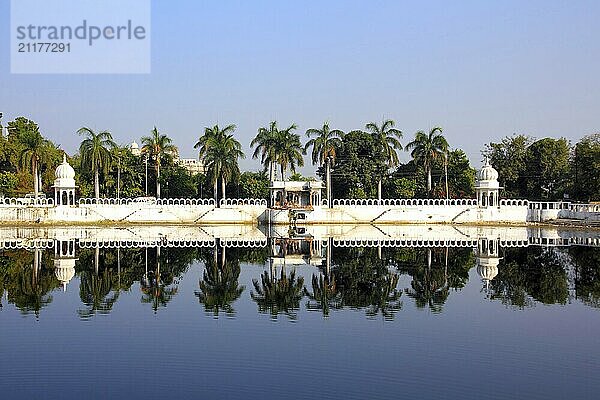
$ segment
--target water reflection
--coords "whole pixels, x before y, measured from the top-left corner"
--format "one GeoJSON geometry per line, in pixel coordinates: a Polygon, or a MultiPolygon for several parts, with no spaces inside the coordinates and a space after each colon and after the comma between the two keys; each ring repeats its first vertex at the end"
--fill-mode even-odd
{"type": "Polygon", "coordinates": [[[361,310],[367,318],[393,319],[409,303],[420,309],[440,314],[449,298],[470,284],[479,285],[482,300],[498,302],[515,309],[524,309],[540,303],[563,305],[576,300],[590,307],[600,307],[600,236],[598,232],[576,232],[522,228],[434,227],[430,226],[398,227],[335,226],[263,232],[253,227],[199,227],[76,228],[43,229],[37,228],[0,228],[0,309],[11,303],[22,313],[39,316],[42,310],[50,305],[57,292],[78,288],[80,304],[75,313],[82,319],[110,313],[124,296],[140,293],[139,302],[156,313],[168,307],[176,296],[188,297],[190,293],[180,294],[180,283],[187,275],[191,266],[199,266],[201,273],[193,294],[206,313],[215,318],[236,316],[236,303],[246,296],[255,304],[259,313],[269,315],[273,321],[283,314],[290,321],[298,319],[302,310],[319,312],[326,318],[343,309],[361,310]],[[470,270],[474,268],[481,281],[468,283],[470,270]],[[241,277],[245,268],[251,276],[241,277]]]}
{"type": "Polygon", "coordinates": [[[220,312],[224,312],[229,316],[236,314],[232,304],[244,293],[245,287],[239,284],[240,268],[239,257],[226,257],[226,248],[224,247],[219,250],[219,246],[215,245],[213,249],[213,257],[205,253],[209,257],[203,257],[205,268],[202,279],[199,282],[199,290],[194,293],[198,298],[200,303],[204,305],[205,311],[213,314],[214,317],[218,317],[220,312]]]}

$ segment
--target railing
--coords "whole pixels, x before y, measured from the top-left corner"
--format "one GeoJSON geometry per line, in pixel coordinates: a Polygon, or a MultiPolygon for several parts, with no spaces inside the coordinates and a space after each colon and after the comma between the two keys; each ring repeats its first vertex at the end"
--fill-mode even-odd
{"type": "Polygon", "coordinates": [[[380,200],[376,199],[333,199],[333,206],[477,206],[477,199],[384,199],[380,200]]]}
{"type": "Polygon", "coordinates": [[[242,199],[238,198],[228,198],[226,199],[220,199],[220,206],[236,206],[240,205],[257,206],[262,206],[267,207],[267,200],[263,199],[246,198],[242,199]]]}
{"type": "Polygon", "coordinates": [[[533,201],[529,201],[528,204],[528,208],[532,210],[553,210],[568,209],[568,204],[570,203],[560,202],[545,202],[533,201]]]}
{"type": "Polygon", "coordinates": [[[177,198],[156,199],[152,198],[119,198],[121,199],[113,198],[82,198],[77,202],[81,205],[134,205],[138,206],[147,205],[166,205],[189,206],[214,206],[215,203],[214,199],[199,199],[177,198]]]}
{"type": "Polygon", "coordinates": [[[586,212],[591,213],[596,212],[600,212],[600,204],[578,204],[568,203],[569,210],[576,212],[586,212]]]}
{"type": "Polygon", "coordinates": [[[162,205],[173,205],[196,206],[215,206],[215,200],[211,198],[209,199],[197,199],[175,198],[166,198],[164,199],[157,199],[155,204],[162,205]]]}
{"type": "Polygon", "coordinates": [[[0,205],[9,206],[54,206],[54,199],[52,198],[39,197],[35,198],[16,198],[0,197],[0,205]]]}
{"type": "Polygon", "coordinates": [[[530,205],[528,200],[518,199],[501,199],[499,203],[501,207],[502,206],[526,206],[530,205]]]}

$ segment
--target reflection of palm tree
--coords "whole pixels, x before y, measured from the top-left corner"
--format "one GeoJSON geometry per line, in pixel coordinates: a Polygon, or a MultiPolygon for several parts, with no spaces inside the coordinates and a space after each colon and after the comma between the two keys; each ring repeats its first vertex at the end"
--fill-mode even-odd
{"type": "Polygon", "coordinates": [[[282,267],[279,279],[265,271],[262,275],[260,284],[257,279],[253,279],[253,285],[256,292],[251,292],[251,297],[258,305],[260,312],[264,313],[268,311],[273,319],[276,319],[279,313],[285,313],[291,320],[296,318],[295,310],[299,309],[299,303],[303,296],[303,291],[304,279],[301,277],[296,278],[295,271],[292,271],[288,277],[285,272],[282,267]]]}
{"type": "Polygon", "coordinates": [[[449,295],[449,289],[447,275],[447,269],[436,268],[432,268],[432,249],[427,249],[427,266],[425,267],[420,262],[412,276],[411,289],[404,290],[408,296],[414,299],[417,307],[422,308],[428,306],[430,310],[437,313],[442,311],[442,307],[449,295]]]}
{"type": "Polygon", "coordinates": [[[241,295],[244,290],[244,286],[239,286],[238,281],[240,273],[240,267],[238,261],[228,261],[224,260],[220,263],[210,262],[206,262],[206,268],[203,275],[203,279],[199,281],[199,286],[200,290],[195,292],[196,295],[204,306],[206,312],[213,312],[214,317],[218,317],[220,309],[226,313],[233,315],[235,312],[232,305],[241,295]]]}
{"type": "Polygon", "coordinates": [[[41,255],[38,250],[35,250],[33,256],[33,263],[29,255],[25,258],[27,265],[18,265],[23,258],[14,258],[14,265],[8,268],[9,277],[6,287],[8,294],[8,301],[20,309],[22,313],[27,314],[32,312],[39,317],[40,310],[52,302],[53,298],[49,293],[54,289],[59,287],[59,282],[51,271],[41,266],[40,261],[41,255]]]}
{"type": "Polygon", "coordinates": [[[371,248],[337,249],[334,269],[337,288],[341,297],[341,306],[354,308],[365,309],[368,317],[375,317],[380,311],[385,319],[392,319],[397,311],[401,309],[402,305],[401,297],[402,292],[397,290],[398,275],[389,271],[382,261],[378,259],[375,249],[371,248]]]}
{"type": "Polygon", "coordinates": [[[140,282],[141,290],[143,294],[141,301],[142,303],[151,304],[155,314],[160,307],[166,307],[169,301],[177,294],[178,290],[177,286],[173,287],[170,287],[171,284],[177,285],[178,281],[174,279],[173,272],[168,270],[168,272],[162,280],[161,271],[161,247],[156,247],[156,269],[145,274],[140,282]]]}
{"type": "Polygon", "coordinates": [[[118,299],[119,295],[119,290],[115,291],[112,283],[113,277],[112,271],[108,270],[104,270],[100,275],[90,271],[83,271],[80,276],[80,298],[87,308],[83,310],[78,310],[79,316],[83,319],[89,319],[97,313],[102,314],[108,314],[118,299]]]}
{"type": "Polygon", "coordinates": [[[143,294],[141,301],[146,304],[152,304],[152,308],[156,314],[160,307],[166,307],[169,301],[178,293],[178,287],[171,287],[163,282],[161,280],[160,272],[156,273],[154,271],[150,271],[141,282],[141,290],[143,294]]]}
{"type": "Polygon", "coordinates": [[[341,299],[336,287],[335,277],[332,274],[331,276],[326,273],[318,277],[315,275],[312,276],[312,288],[313,292],[311,293],[304,287],[304,294],[310,299],[307,303],[307,310],[321,310],[324,316],[329,316],[330,308],[337,309],[341,308],[341,299]]]}

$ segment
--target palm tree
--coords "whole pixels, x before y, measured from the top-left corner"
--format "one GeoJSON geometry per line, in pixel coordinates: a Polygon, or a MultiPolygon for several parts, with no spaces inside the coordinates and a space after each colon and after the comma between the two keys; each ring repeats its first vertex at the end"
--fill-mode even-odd
{"type": "Polygon", "coordinates": [[[94,174],[95,199],[99,199],[99,172],[107,173],[112,160],[112,156],[111,151],[116,145],[113,140],[110,132],[104,131],[97,133],[86,127],[82,127],[77,131],[79,135],[84,135],[85,139],[80,143],[81,164],[94,174]]]}
{"type": "Polygon", "coordinates": [[[415,135],[415,139],[406,145],[405,151],[411,151],[411,155],[415,160],[423,165],[427,176],[427,189],[429,194],[431,194],[432,187],[431,168],[434,158],[435,159],[446,154],[448,150],[448,144],[442,133],[442,127],[435,127],[430,130],[429,135],[419,130],[415,135]]]}
{"type": "Polygon", "coordinates": [[[293,124],[286,129],[278,132],[276,139],[275,150],[276,162],[280,167],[282,180],[285,181],[286,173],[288,166],[289,166],[292,172],[295,172],[297,166],[304,166],[303,154],[305,154],[304,148],[301,143],[299,135],[291,132],[298,127],[294,124],[293,124]]]}
{"type": "MultiPolygon", "coordinates": [[[[382,122],[381,126],[379,126],[373,122],[366,124],[365,128],[366,132],[371,134],[377,146],[381,152],[388,167],[392,168],[398,165],[399,161],[396,150],[402,150],[402,146],[399,141],[402,136],[402,132],[394,127],[395,123],[394,121],[389,119],[382,122]]],[[[382,177],[380,177],[378,183],[378,197],[380,201],[382,197],[382,177]]]]}
{"type": "Polygon", "coordinates": [[[342,145],[342,139],[344,135],[344,132],[340,130],[331,130],[328,123],[326,121],[321,129],[310,128],[306,132],[307,137],[316,136],[308,141],[304,147],[305,153],[312,145],[312,162],[321,166],[326,165],[327,193],[327,198],[330,205],[331,203],[331,185],[330,172],[331,164],[334,164],[338,149],[340,149],[342,145]]]}
{"type": "Polygon", "coordinates": [[[141,141],[143,145],[141,151],[149,157],[155,160],[156,164],[156,171],[157,175],[156,182],[156,197],[160,199],[160,168],[162,159],[171,157],[177,153],[177,147],[172,144],[172,139],[166,135],[160,134],[155,126],[151,132],[150,136],[141,137],[141,141]]]}
{"type": "Polygon", "coordinates": [[[200,137],[194,147],[199,149],[199,157],[204,163],[212,178],[214,190],[215,202],[217,199],[217,182],[221,178],[222,199],[226,197],[226,183],[239,174],[238,158],[246,158],[241,148],[241,144],[234,138],[233,133],[236,128],[232,123],[221,130],[217,124],[211,128],[207,127],[203,136],[200,137]]]}
{"type": "Polygon", "coordinates": [[[279,133],[276,121],[272,121],[268,128],[264,127],[259,128],[257,134],[253,139],[250,144],[251,147],[255,147],[252,157],[255,159],[261,156],[261,162],[269,172],[269,180],[273,182],[274,176],[274,166],[276,162],[276,146],[279,133]]]}
{"type": "Polygon", "coordinates": [[[39,188],[39,184],[40,180],[38,168],[40,163],[47,158],[49,143],[46,139],[44,139],[40,132],[36,130],[36,131],[25,131],[20,138],[20,140],[24,146],[24,148],[21,154],[21,163],[24,167],[31,165],[32,171],[34,178],[34,194],[37,199],[39,188]]]}

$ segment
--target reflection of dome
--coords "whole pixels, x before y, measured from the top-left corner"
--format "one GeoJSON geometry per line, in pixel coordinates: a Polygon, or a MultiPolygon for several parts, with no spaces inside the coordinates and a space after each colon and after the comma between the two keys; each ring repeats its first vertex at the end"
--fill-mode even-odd
{"type": "Polygon", "coordinates": [[[54,259],[55,274],[56,278],[60,281],[63,286],[63,290],[67,291],[66,290],[66,286],[70,280],[74,277],[75,273],[75,258],[71,258],[67,259],[54,259]]]}
{"type": "Polygon", "coordinates": [[[487,159],[486,159],[484,167],[479,171],[477,175],[477,179],[480,181],[497,181],[498,177],[499,176],[497,171],[492,167],[487,159]]]}
{"type": "Polygon", "coordinates": [[[477,272],[480,277],[485,281],[491,281],[497,276],[498,272],[497,262],[496,265],[481,265],[481,264],[477,266],[477,272]]]}
{"type": "Polygon", "coordinates": [[[55,178],[58,180],[74,180],[75,176],[75,172],[73,168],[68,163],[66,158],[66,154],[63,154],[63,161],[57,168],[55,172],[55,178]]]}

